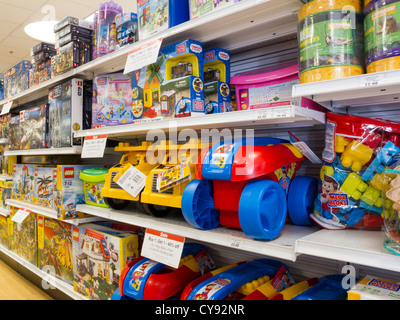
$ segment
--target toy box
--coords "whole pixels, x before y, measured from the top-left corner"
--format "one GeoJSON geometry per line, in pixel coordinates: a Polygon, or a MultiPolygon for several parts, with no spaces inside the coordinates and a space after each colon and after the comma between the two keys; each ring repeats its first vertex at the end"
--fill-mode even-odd
{"type": "Polygon", "coordinates": [[[1,75],[0,84],[0,101],[4,100],[4,77],[5,76],[1,75]]]}
{"type": "Polygon", "coordinates": [[[10,99],[16,95],[28,89],[29,87],[29,71],[32,67],[31,61],[24,60],[19,63],[7,71],[4,77],[4,99],[10,99]]]}
{"type": "Polygon", "coordinates": [[[29,203],[33,203],[33,195],[35,179],[35,165],[31,164],[14,164],[13,171],[13,181],[12,194],[11,198],[17,200],[23,201],[29,203]]]}
{"type": "Polygon", "coordinates": [[[9,128],[10,132],[9,149],[12,150],[19,150],[20,148],[20,139],[21,135],[20,130],[20,119],[19,115],[17,116],[12,116],[10,119],[9,128]]]}
{"type": "Polygon", "coordinates": [[[57,55],[52,57],[51,63],[52,77],[53,78],[70,70],[79,66],[81,61],[81,51],[80,44],[76,42],[71,42],[66,45],[62,47],[57,49],[57,55]]]}
{"type": "Polygon", "coordinates": [[[180,24],[189,20],[189,5],[187,0],[137,0],[139,35],[139,40],[143,40],[162,31],[180,24]]]}
{"type": "Polygon", "coordinates": [[[11,116],[11,114],[10,113],[0,116],[0,138],[3,139],[9,139],[9,128],[11,116]]]}
{"type": "Polygon", "coordinates": [[[39,167],[38,165],[35,169],[35,176],[33,196],[33,204],[55,210],[57,209],[56,207],[57,175],[57,169],[54,167],[39,167]]]}
{"type": "Polygon", "coordinates": [[[116,289],[118,289],[121,272],[127,263],[138,257],[138,235],[127,232],[113,229],[104,226],[93,224],[87,224],[77,227],[73,226],[73,264],[74,290],[84,296],[92,300],[109,300],[116,289]]]}
{"type": "Polygon", "coordinates": [[[3,215],[0,214],[0,245],[8,250],[9,250],[9,238],[8,231],[9,217],[7,217],[3,215]]]}
{"type": "Polygon", "coordinates": [[[129,124],[133,122],[131,83],[131,78],[130,74],[125,75],[122,73],[116,73],[112,74],[106,74],[95,77],[93,81],[92,115],[92,127],[111,126],[129,124]]]}
{"type": "Polygon", "coordinates": [[[81,43],[79,42],[90,44],[91,46],[92,38],[92,37],[80,35],[81,34],[70,33],[57,40],[56,44],[57,48],[63,47],[64,46],[73,41],[74,42],[76,42],[81,43]]]}
{"type": "Polygon", "coordinates": [[[100,3],[99,8],[97,21],[96,40],[96,45],[97,57],[100,57],[117,50],[118,41],[117,40],[116,18],[118,14],[124,13],[122,7],[112,1],[108,1],[110,2],[100,3]]]}
{"type": "Polygon", "coordinates": [[[48,125],[48,104],[42,104],[42,105],[32,108],[26,110],[20,111],[20,149],[31,149],[46,148],[48,145],[47,141],[48,125]]]}
{"type": "Polygon", "coordinates": [[[11,199],[12,185],[13,185],[12,179],[11,177],[7,177],[6,180],[1,180],[0,183],[0,209],[7,210],[8,212],[8,206],[7,208],[6,201],[9,199],[11,199]]]}
{"type": "Polygon", "coordinates": [[[79,79],[72,79],[50,89],[48,98],[49,104],[49,147],[54,148],[69,147],[82,144],[81,138],[74,138],[74,133],[82,129],[83,111],[83,80],[79,79]]]}
{"type": "Polygon", "coordinates": [[[292,89],[294,85],[299,83],[299,69],[297,63],[286,63],[238,74],[232,77],[231,84],[235,85],[236,90],[237,110],[250,110],[263,108],[284,106],[291,105],[295,105],[315,110],[322,111],[322,107],[315,102],[307,98],[295,99],[292,98],[292,89]]]}
{"type": "Polygon", "coordinates": [[[194,19],[202,16],[211,12],[213,12],[217,10],[224,9],[233,4],[240,2],[240,0],[189,0],[190,6],[190,19],[194,19]]]}
{"type": "Polygon", "coordinates": [[[40,215],[38,215],[37,218],[38,253],[38,268],[55,276],[73,285],[73,270],[72,266],[73,262],[72,260],[73,256],[72,249],[72,229],[71,224],[40,215]]]}
{"type": "Polygon", "coordinates": [[[109,170],[110,169],[104,168],[92,168],[81,171],[80,176],[81,181],[82,179],[84,186],[85,200],[85,204],[108,208],[109,206],[105,203],[104,199],[101,195],[101,191],[104,185],[106,176],[109,170]]]}
{"type": "Polygon", "coordinates": [[[57,165],[57,218],[62,220],[73,219],[86,216],[86,214],[76,211],[76,206],[79,204],[85,204],[84,186],[79,177],[83,170],[95,167],[100,167],[102,166],[79,165],[57,165]]]}
{"type": "Polygon", "coordinates": [[[138,26],[137,15],[134,13],[126,13],[124,14],[118,14],[116,18],[117,39],[120,47],[130,44],[135,43],[138,39],[138,26]]]}
{"type": "Polygon", "coordinates": [[[400,300],[400,282],[392,280],[385,279],[375,276],[367,275],[350,289],[348,292],[348,300],[400,300]]]}
{"type": "Polygon", "coordinates": [[[37,54],[42,51],[55,51],[55,46],[52,44],[47,43],[43,42],[42,42],[38,44],[31,49],[31,56],[33,56],[37,54]]]}
{"type": "Polygon", "coordinates": [[[60,31],[62,29],[68,26],[75,26],[82,27],[90,29],[93,29],[93,24],[89,21],[87,20],[69,16],[58,22],[54,27],[54,32],[56,33],[60,31]]]}
{"type": "Polygon", "coordinates": [[[153,64],[136,71],[132,72],[132,87],[133,107],[134,117],[137,119],[156,119],[193,116],[201,115],[205,115],[204,94],[203,48],[201,43],[193,40],[187,40],[162,48],[157,62],[153,64]]]}
{"type": "Polygon", "coordinates": [[[56,33],[55,35],[56,43],[61,39],[65,37],[70,34],[80,37],[92,38],[93,34],[93,30],[87,28],[71,25],[69,25],[64,28],[56,33]]]}
{"type": "Polygon", "coordinates": [[[206,114],[212,114],[232,111],[231,103],[230,80],[230,51],[219,48],[214,48],[204,52],[204,87],[205,105],[206,114]]]}
{"type": "Polygon", "coordinates": [[[37,267],[38,263],[37,240],[37,215],[32,212],[26,217],[22,223],[17,223],[11,220],[19,209],[14,207],[10,206],[10,216],[8,228],[9,238],[9,249],[20,257],[31,263],[37,267]]]}

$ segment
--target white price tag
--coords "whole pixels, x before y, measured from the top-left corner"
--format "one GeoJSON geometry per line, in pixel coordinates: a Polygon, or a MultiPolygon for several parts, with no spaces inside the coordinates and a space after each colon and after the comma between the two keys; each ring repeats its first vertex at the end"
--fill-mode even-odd
{"type": "Polygon", "coordinates": [[[160,38],[142,45],[135,49],[130,52],[127,58],[124,73],[125,74],[141,69],[142,67],[150,65],[156,62],[158,57],[162,42],[163,38],[160,38]]]}
{"type": "Polygon", "coordinates": [[[231,247],[237,249],[238,249],[242,247],[242,242],[244,242],[240,239],[234,238],[230,238],[228,241],[229,247],[231,247]]]}
{"type": "Polygon", "coordinates": [[[379,74],[374,74],[376,75],[366,75],[361,78],[361,87],[371,87],[378,86],[383,84],[383,75],[379,74]]]}
{"type": "Polygon", "coordinates": [[[139,170],[132,166],[116,181],[117,184],[135,198],[144,188],[145,187],[146,183],[147,176],[144,174],[139,170]]]}
{"type": "Polygon", "coordinates": [[[1,113],[0,114],[1,115],[8,114],[10,112],[13,102],[13,100],[10,100],[4,103],[1,113]]]}
{"type": "Polygon", "coordinates": [[[23,222],[31,212],[31,210],[23,208],[20,208],[12,218],[11,220],[14,222],[19,224],[23,222]]]}
{"type": "Polygon", "coordinates": [[[81,158],[103,158],[108,136],[106,135],[97,135],[99,136],[94,136],[86,137],[84,141],[81,158]]]}
{"type": "Polygon", "coordinates": [[[185,241],[185,238],[167,233],[154,230],[150,229],[147,229],[145,234],[143,243],[142,248],[141,255],[145,257],[175,268],[179,268],[180,260],[182,258],[182,254],[185,241]]]}

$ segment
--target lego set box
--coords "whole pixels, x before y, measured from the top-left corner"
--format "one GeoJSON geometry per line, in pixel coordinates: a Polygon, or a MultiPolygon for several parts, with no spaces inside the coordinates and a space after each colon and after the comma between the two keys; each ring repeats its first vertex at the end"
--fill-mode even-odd
{"type": "Polygon", "coordinates": [[[9,130],[10,134],[9,141],[9,149],[12,150],[20,150],[20,117],[19,115],[17,116],[11,116],[9,122],[9,130]]]}
{"type": "Polygon", "coordinates": [[[72,226],[73,258],[73,264],[74,290],[84,296],[92,300],[109,300],[116,289],[118,289],[121,272],[126,264],[139,256],[138,247],[138,235],[121,230],[116,230],[103,225],[93,224],[86,224],[78,227],[72,226]]]}
{"type": "Polygon", "coordinates": [[[132,85],[133,111],[135,119],[161,119],[205,115],[204,94],[203,47],[201,43],[193,40],[186,40],[162,48],[157,62],[141,69],[131,73],[132,77],[132,85]]]}
{"type": "Polygon", "coordinates": [[[20,149],[32,149],[45,148],[47,147],[48,117],[48,104],[42,104],[36,107],[27,109],[20,112],[20,119],[19,123],[20,131],[20,149]]]}
{"type": "Polygon", "coordinates": [[[12,182],[13,182],[11,199],[22,201],[29,203],[33,203],[33,194],[35,182],[35,165],[31,164],[14,164],[12,182]]]}
{"type": "Polygon", "coordinates": [[[131,78],[130,74],[125,75],[122,73],[116,73],[112,74],[106,74],[95,77],[93,81],[92,113],[92,127],[113,126],[133,123],[131,83],[131,78]]]}
{"type": "Polygon", "coordinates": [[[204,52],[204,91],[206,108],[206,114],[212,114],[232,111],[231,103],[230,80],[230,52],[227,50],[219,48],[214,48],[204,52]]]}
{"type": "Polygon", "coordinates": [[[86,169],[97,167],[101,167],[102,166],[84,165],[57,165],[57,218],[63,220],[79,218],[87,216],[87,215],[76,210],[76,206],[79,204],[85,204],[84,182],[79,177],[81,172],[86,169]]]}
{"type": "Polygon", "coordinates": [[[9,238],[8,231],[9,217],[6,217],[0,214],[0,246],[1,246],[9,250],[9,238]]]}
{"type": "Polygon", "coordinates": [[[139,33],[139,40],[143,40],[160,32],[184,22],[189,20],[189,7],[188,0],[137,0],[137,5],[139,33]]]}
{"type": "Polygon", "coordinates": [[[40,215],[37,216],[38,252],[38,267],[44,271],[49,273],[73,285],[73,280],[72,259],[73,255],[72,250],[72,229],[71,224],[40,215]]]}
{"type": "Polygon", "coordinates": [[[11,206],[10,209],[10,217],[8,226],[9,240],[9,250],[13,252],[25,260],[31,263],[37,267],[38,265],[37,228],[37,215],[32,212],[24,219],[22,223],[17,223],[12,220],[13,216],[17,213],[19,209],[11,206]]]}
{"type": "Polygon", "coordinates": [[[79,79],[72,79],[50,89],[48,98],[49,106],[49,148],[56,148],[69,147],[82,144],[81,138],[74,138],[74,133],[82,129],[83,113],[83,80],[79,79]]]}
{"type": "Polygon", "coordinates": [[[29,87],[29,71],[32,67],[31,61],[23,60],[13,67],[7,71],[4,77],[4,99],[10,99],[23,91],[27,90],[29,87]]]}
{"type": "Polygon", "coordinates": [[[57,209],[56,205],[57,169],[54,167],[45,167],[35,166],[35,177],[33,195],[33,204],[43,207],[55,210],[57,209]]]}

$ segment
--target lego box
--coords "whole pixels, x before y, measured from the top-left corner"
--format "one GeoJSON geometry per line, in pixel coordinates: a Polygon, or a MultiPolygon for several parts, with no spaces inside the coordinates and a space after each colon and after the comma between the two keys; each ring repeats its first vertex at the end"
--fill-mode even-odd
{"type": "Polygon", "coordinates": [[[27,203],[33,203],[33,195],[35,180],[35,165],[31,164],[14,164],[13,171],[13,180],[12,193],[11,198],[15,200],[23,201],[27,203]]]}
{"type": "Polygon", "coordinates": [[[12,220],[13,216],[17,213],[19,209],[11,206],[10,209],[10,217],[8,226],[9,240],[9,244],[10,250],[16,254],[20,257],[31,263],[37,267],[38,263],[37,230],[37,215],[32,212],[26,217],[22,223],[17,223],[12,220]]]}
{"type": "Polygon", "coordinates": [[[56,203],[57,183],[57,169],[54,167],[41,167],[37,166],[35,169],[35,176],[33,198],[33,204],[47,208],[55,210],[57,209],[56,203]]]}
{"type": "Polygon", "coordinates": [[[72,259],[73,255],[72,250],[72,229],[71,224],[47,217],[39,215],[37,216],[38,250],[38,267],[44,271],[49,273],[73,285],[73,276],[72,259]]]}
{"type": "Polygon", "coordinates": [[[138,235],[120,230],[111,229],[105,226],[94,224],[88,224],[77,227],[73,226],[72,236],[73,246],[73,264],[74,290],[84,296],[93,300],[109,300],[116,289],[118,289],[121,272],[126,264],[139,256],[138,247],[138,235]]]}
{"type": "Polygon", "coordinates": [[[135,119],[163,119],[205,115],[204,94],[203,47],[201,43],[193,40],[186,40],[181,42],[164,47],[160,50],[160,54],[156,63],[153,64],[136,71],[132,72],[132,85],[133,111],[135,119]]]}
{"type": "Polygon", "coordinates": [[[82,129],[83,113],[83,80],[79,79],[72,79],[50,89],[49,94],[49,147],[54,148],[70,147],[83,144],[81,138],[74,138],[74,133],[82,129]]]}
{"type": "Polygon", "coordinates": [[[128,124],[133,123],[131,83],[131,78],[130,74],[125,75],[122,73],[115,73],[113,74],[106,74],[95,77],[93,81],[92,115],[92,123],[93,127],[112,126],[128,124]]]}
{"type": "Polygon", "coordinates": [[[19,63],[7,71],[4,77],[4,99],[9,99],[22,92],[29,88],[29,71],[32,67],[31,61],[24,60],[19,63]]]}
{"type": "Polygon", "coordinates": [[[79,177],[81,172],[86,169],[97,167],[101,167],[102,166],[84,165],[57,165],[57,218],[62,220],[73,219],[87,216],[87,215],[76,210],[76,206],[79,204],[85,204],[84,183],[79,177]]]}
{"type": "Polygon", "coordinates": [[[9,236],[8,231],[9,217],[6,217],[0,214],[0,246],[2,246],[7,249],[9,249],[9,236]]]}
{"type": "Polygon", "coordinates": [[[20,131],[21,135],[20,142],[21,149],[30,149],[47,148],[47,138],[48,124],[47,120],[48,104],[42,104],[42,105],[32,108],[26,110],[20,111],[20,131]]]}
{"type": "Polygon", "coordinates": [[[19,116],[14,116],[10,117],[9,124],[9,149],[12,150],[20,150],[20,140],[21,136],[20,127],[20,116],[18,115],[19,116]]]}

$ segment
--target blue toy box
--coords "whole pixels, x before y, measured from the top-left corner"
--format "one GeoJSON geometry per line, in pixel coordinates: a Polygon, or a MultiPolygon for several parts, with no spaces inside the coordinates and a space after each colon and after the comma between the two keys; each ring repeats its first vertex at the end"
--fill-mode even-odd
{"type": "Polygon", "coordinates": [[[23,60],[15,66],[8,70],[4,77],[4,99],[10,99],[20,93],[28,89],[29,87],[29,71],[32,67],[31,61],[23,60]]]}
{"type": "Polygon", "coordinates": [[[137,0],[139,35],[139,40],[143,40],[160,32],[189,20],[189,5],[188,0],[137,0]]]}
{"type": "Polygon", "coordinates": [[[202,43],[191,40],[186,40],[161,48],[158,60],[153,64],[132,73],[132,86],[133,108],[134,115],[136,119],[164,119],[203,115],[205,114],[204,98],[204,78],[203,59],[204,59],[202,43]]]}
{"type": "Polygon", "coordinates": [[[116,20],[117,37],[119,44],[119,48],[129,44],[134,43],[138,40],[138,26],[137,15],[134,13],[126,13],[117,15],[116,20]]]}
{"type": "Polygon", "coordinates": [[[4,79],[2,79],[4,78],[0,79],[0,101],[4,100],[4,79]]]}
{"type": "Polygon", "coordinates": [[[92,127],[113,126],[133,123],[132,104],[131,81],[130,74],[125,75],[122,73],[115,73],[111,74],[106,74],[95,77],[93,81],[92,115],[92,127]]]}
{"type": "Polygon", "coordinates": [[[227,50],[219,48],[214,48],[204,52],[204,85],[205,105],[206,114],[212,114],[232,111],[231,102],[230,79],[230,52],[227,50]]]}

